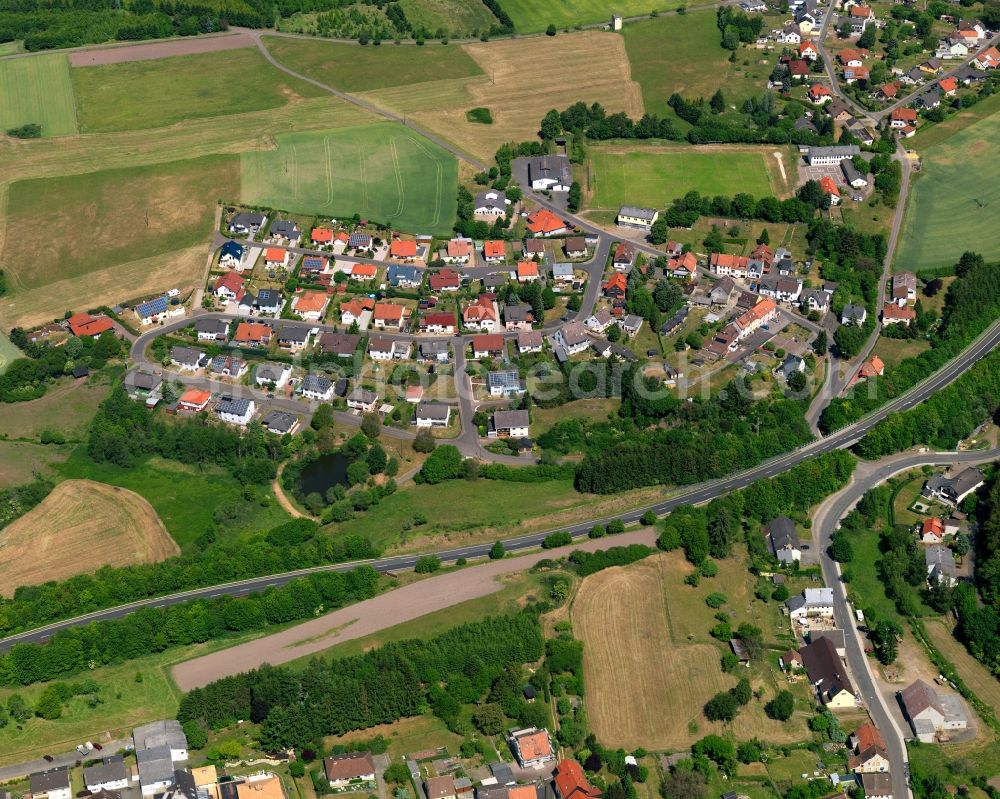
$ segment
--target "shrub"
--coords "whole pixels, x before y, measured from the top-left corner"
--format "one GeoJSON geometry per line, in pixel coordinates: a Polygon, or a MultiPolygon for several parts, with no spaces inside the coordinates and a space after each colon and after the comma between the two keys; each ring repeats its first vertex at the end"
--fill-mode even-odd
{"type": "Polygon", "coordinates": [[[551,549],[567,545],[572,543],[572,537],[569,532],[561,531],[546,536],[542,542],[542,549],[551,549]]]}
{"type": "Polygon", "coordinates": [[[440,559],[434,555],[426,555],[418,559],[414,568],[414,572],[421,574],[432,573],[438,571],[442,566],[440,559]]]}
{"type": "Polygon", "coordinates": [[[738,712],[739,705],[737,699],[729,692],[720,692],[711,698],[704,707],[705,716],[710,720],[715,721],[730,721],[734,719],[738,712]]]}
{"type": "Polygon", "coordinates": [[[649,511],[644,512],[640,519],[641,524],[648,526],[656,524],[658,518],[655,512],[651,510],[647,510],[649,511]]]}
{"type": "Polygon", "coordinates": [[[624,532],[625,526],[622,520],[618,519],[614,519],[607,524],[607,531],[609,535],[620,534],[624,532]]]}
{"type": "Polygon", "coordinates": [[[782,690],[770,701],[766,704],[764,709],[767,716],[778,721],[786,721],[792,716],[794,709],[794,697],[790,691],[786,690],[782,690]]]}
{"type": "Polygon", "coordinates": [[[718,566],[714,561],[706,560],[699,565],[699,571],[702,576],[711,578],[718,575],[718,566]]]}
{"type": "Polygon", "coordinates": [[[604,537],[607,531],[606,528],[599,524],[592,527],[588,534],[589,538],[594,539],[604,537]]]}
{"type": "Polygon", "coordinates": [[[711,608],[719,608],[727,602],[727,598],[725,594],[721,592],[713,592],[706,597],[705,602],[711,608]]]}

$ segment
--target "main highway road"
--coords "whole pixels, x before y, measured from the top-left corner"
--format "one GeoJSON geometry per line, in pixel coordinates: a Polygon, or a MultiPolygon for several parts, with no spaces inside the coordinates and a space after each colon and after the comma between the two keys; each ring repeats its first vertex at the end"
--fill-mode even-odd
{"type": "MultiPolygon", "coordinates": [[[[786,471],[804,461],[830,451],[851,446],[873,426],[890,414],[911,408],[953,381],[1000,343],[1000,321],[989,328],[965,350],[940,370],[901,396],[853,424],[791,452],[773,458],[745,471],[678,491],[659,503],[624,513],[616,517],[628,522],[636,521],[648,509],[662,516],[683,505],[702,503],[786,471]]],[[[183,602],[227,595],[238,596],[280,585],[306,574],[322,571],[345,571],[364,564],[388,571],[412,568],[422,553],[314,567],[186,591],[109,608],[20,633],[0,640],[0,652],[5,651],[15,644],[44,642],[58,631],[96,621],[121,618],[142,607],[163,607],[183,602]]],[[[444,561],[487,556],[490,543],[466,546],[435,552],[444,561]]],[[[537,548],[552,529],[504,540],[505,548],[511,552],[537,548]]],[[[595,523],[607,523],[608,519],[593,519],[572,526],[559,528],[577,537],[586,535],[595,523]]]]}

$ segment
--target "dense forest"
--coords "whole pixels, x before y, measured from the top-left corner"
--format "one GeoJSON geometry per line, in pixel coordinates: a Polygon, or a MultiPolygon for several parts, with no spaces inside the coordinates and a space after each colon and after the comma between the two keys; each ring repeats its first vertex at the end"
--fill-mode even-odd
{"type": "Polygon", "coordinates": [[[434,638],[389,643],[364,654],[337,660],[314,659],[304,670],[266,667],[214,682],[188,693],[182,701],[178,716],[182,723],[217,729],[247,718],[262,725],[259,734],[261,746],[270,751],[302,746],[326,736],[364,729],[422,713],[428,704],[443,716],[447,706],[479,701],[510,667],[540,660],[544,652],[542,631],[536,612],[530,608],[516,615],[495,617],[459,626],[434,638]]]}
{"type": "Polygon", "coordinates": [[[1000,479],[994,478],[985,502],[980,502],[979,515],[980,528],[976,537],[975,586],[964,582],[954,590],[955,609],[959,619],[957,634],[974,656],[985,664],[994,674],[1000,677],[1000,479]],[[977,587],[982,604],[978,600],[976,594],[977,587]]]}

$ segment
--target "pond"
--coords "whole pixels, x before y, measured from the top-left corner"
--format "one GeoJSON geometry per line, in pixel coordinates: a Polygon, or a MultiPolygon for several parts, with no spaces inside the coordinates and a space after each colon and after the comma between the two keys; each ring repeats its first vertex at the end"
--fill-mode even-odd
{"type": "Polygon", "coordinates": [[[347,475],[348,459],[339,453],[330,453],[319,457],[304,466],[300,473],[298,483],[298,491],[303,497],[315,492],[325,496],[327,490],[336,485],[348,486],[347,475]]]}

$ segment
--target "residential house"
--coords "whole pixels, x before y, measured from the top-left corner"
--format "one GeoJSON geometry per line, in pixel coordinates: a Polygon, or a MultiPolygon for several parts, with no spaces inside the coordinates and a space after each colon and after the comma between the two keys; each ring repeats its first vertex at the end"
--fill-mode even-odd
{"type": "Polygon", "coordinates": [[[538,264],[532,261],[521,261],[517,263],[516,270],[517,282],[522,283],[537,282],[540,278],[538,264]]]}
{"type": "Polygon", "coordinates": [[[543,336],[541,331],[527,330],[520,330],[517,334],[517,346],[519,354],[541,352],[543,347],[543,336]]]}
{"type": "Polygon", "coordinates": [[[637,335],[644,321],[642,317],[637,315],[627,315],[620,321],[620,327],[625,334],[630,337],[637,335]]]}
{"type": "Polygon", "coordinates": [[[931,517],[924,520],[920,525],[920,539],[922,544],[932,544],[939,545],[943,543],[945,534],[944,523],[942,519],[938,517],[931,517]]]}
{"type": "Polygon", "coordinates": [[[607,308],[602,308],[593,314],[585,320],[584,324],[588,330],[597,333],[603,333],[616,322],[607,308]]]}
{"type": "Polygon", "coordinates": [[[211,392],[194,388],[188,388],[180,397],[178,401],[178,409],[193,412],[202,412],[207,406],[212,397],[211,392]]]}
{"type": "Polygon", "coordinates": [[[981,471],[976,467],[970,466],[951,478],[940,474],[934,474],[926,481],[921,495],[929,499],[933,499],[953,507],[959,505],[966,497],[984,484],[984,479],[981,471]]]}
{"type": "Polygon", "coordinates": [[[789,598],[786,602],[786,606],[789,612],[789,617],[794,621],[799,621],[813,617],[834,618],[833,588],[822,587],[824,588],[807,588],[800,595],[789,598]]]}
{"type": "Polygon", "coordinates": [[[487,387],[490,395],[495,397],[500,396],[507,396],[523,394],[526,390],[516,370],[503,370],[488,373],[487,378],[487,387]]]}
{"type": "Polygon", "coordinates": [[[414,416],[415,420],[415,425],[419,428],[439,427],[440,428],[447,427],[450,421],[451,407],[447,404],[435,402],[419,402],[416,407],[414,416]]]}
{"type": "Polygon", "coordinates": [[[807,95],[809,100],[815,104],[822,105],[833,100],[833,96],[828,86],[821,84],[812,84],[807,95]]]}
{"type": "Polygon", "coordinates": [[[354,263],[349,265],[349,273],[352,280],[363,282],[372,280],[376,277],[378,270],[378,266],[371,263],[354,263]]]}
{"type": "Polygon", "coordinates": [[[932,586],[938,583],[953,587],[957,582],[957,566],[951,549],[938,545],[931,545],[924,548],[924,555],[927,574],[927,584],[932,586]]]}
{"type": "Polygon", "coordinates": [[[409,312],[407,307],[403,305],[387,302],[377,302],[374,307],[373,314],[374,325],[375,329],[382,329],[402,331],[406,328],[406,324],[409,312]]]}
{"type": "Polygon", "coordinates": [[[229,230],[232,234],[253,236],[266,224],[267,218],[265,214],[257,212],[240,212],[234,216],[229,225],[229,230]]]}
{"type": "Polygon", "coordinates": [[[481,334],[472,337],[472,349],[473,357],[478,359],[483,358],[503,358],[505,351],[504,335],[498,334],[481,334]]]}
{"type": "Polygon", "coordinates": [[[810,63],[805,60],[795,59],[787,62],[786,66],[789,72],[791,79],[801,83],[806,81],[810,75],[810,63]]]}
{"type": "Polygon", "coordinates": [[[506,243],[502,240],[488,240],[483,243],[482,253],[484,261],[488,264],[492,264],[503,263],[506,258],[506,243]]]}
{"type": "Polygon", "coordinates": [[[114,323],[112,319],[104,315],[100,315],[94,316],[88,313],[79,313],[69,317],[66,321],[71,333],[76,337],[97,336],[103,333],[114,329],[114,323]]]}
{"type": "Polygon", "coordinates": [[[72,792],[68,767],[62,767],[43,772],[29,775],[29,790],[33,799],[71,799],[72,792]]]}
{"type": "Polygon", "coordinates": [[[374,410],[378,401],[378,396],[375,392],[359,387],[353,390],[346,398],[346,402],[348,409],[365,413],[370,413],[374,410]]]}
{"type": "Polygon", "coordinates": [[[827,638],[820,639],[801,648],[800,652],[805,670],[822,704],[828,708],[835,709],[856,707],[855,690],[847,674],[846,667],[836,651],[834,644],[827,638]]]}
{"type": "Polygon", "coordinates": [[[604,296],[613,299],[622,299],[626,296],[627,286],[627,278],[624,273],[618,272],[611,274],[608,280],[603,284],[602,289],[604,296]]]}
{"type": "Polygon", "coordinates": [[[242,245],[235,241],[226,241],[220,249],[219,264],[220,267],[241,270],[244,268],[244,257],[246,250],[242,245]]]}
{"type": "Polygon", "coordinates": [[[856,145],[838,145],[825,147],[809,147],[805,155],[806,162],[811,166],[836,166],[843,160],[852,158],[860,153],[860,148],[856,145]]]}
{"type": "Polygon", "coordinates": [[[240,322],[237,326],[232,342],[239,346],[243,346],[255,348],[269,344],[274,330],[269,325],[257,322],[240,322]]]}
{"type": "Polygon", "coordinates": [[[867,5],[856,4],[851,6],[849,13],[852,35],[860,36],[865,30],[868,24],[874,23],[875,19],[875,15],[873,9],[867,5]]]}
{"type": "Polygon", "coordinates": [[[910,302],[915,302],[917,295],[917,276],[911,272],[899,272],[892,275],[891,290],[891,297],[894,302],[901,306],[905,305],[910,302]]]}
{"type": "Polygon", "coordinates": [[[844,48],[838,52],[837,59],[840,64],[845,67],[861,67],[870,56],[870,51],[864,48],[844,48]]]}
{"type": "Polygon", "coordinates": [[[444,776],[427,777],[424,784],[427,799],[458,799],[454,778],[448,775],[444,776]]]}
{"type": "Polygon", "coordinates": [[[628,242],[620,242],[616,247],[612,263],[613,268],[617,271],[622,272],[627,272],[632,269],[635,262],[637,253],[634,245],[628,242]]]}
{"type": "Polygon", "coordinates": [[[527,170],[529,183],[533,191],[569,191],[572,183],[571,168],[569,158],[564,155],[547,155],[538,157],[532,157],[527,160],[527,170]]]}
{"type": "Polygon", "coordinates": [[[994,70],[1000,68],[1000,50],[995,46],[991,46],[978,54],[972,61],[972,65],[978,69],[983,70],[994,70]]]}
{"type": "Polygon", "coordinates": [[[490,188],[476,195],[474,199],[474,215],[484,220],[496,219],[505,216],[510,202],[507,198],[505,192],[490,188]]]}
{"type": "Polygon", "coordinates": [[[203,365],[204,352],[191,348],[179,346],[173,346],[170,351],[170,358],[171,364],[177,367],[182,371],[195,371],[203,365]]]}
{"type": "Polygon", "coordinates": [[[569,322],[558,329],[554,335],[555,342],[565,350],[567,354],[572,355],[582,352],[588,348],[590,344],[590,340],[583,325],[578,322],[569,322]]]}
{"type": "Polygon", "coordinates": [[[845,83],[849,85],[859,82],[867,82],[870,75],[869,67],[863,66],[852,66],[843,68],[843,78],[845,83]]]}
{"type": "Polygon", "coordinates": [[[697,269],[697,257],[690,251],[671,258],[668,262],[668,269],[672,277],[687,281],[696,281],[698,276],[697,269]]]}
{"type": "Polygon", "coordinates": [[[867,310],[862,306],[848,303],[842,309],[840,322],[844,325],[850,325],[863,326],[867,318],[867,310]]]}
{"type": "Polygon", "coordinates": [[[858,379],[870,379],[874,377],[883,375],[885,366],[883,361],[876,355],[874,355],[862,365],[858,373],[858,379]]]}
{"type": "Polygon", "coordinates": [[[503,317],[506,331],[531,330],[533,322],[535,321],[532,306],[524,303],[505,305],[503,309],[503,317]]]}
{"type": "Polygon", "coordinates": [[[892,786],[892,781],[890,775],[886,773],[866,773],[860,775],[861,788],[865,799],[893,799],[892,786]]]}
{"type": "Polygon", "coordinates": [[[916,125],[918,116],[916,110],[912,108],[901,107],[893,109],[890,113],[890,121],[889,126],[893,129],[900,129],[916,125]]]}
{"type": "Polygon", "coordinates": [[[528,238],[523,242],[522,249],[523,253],[527,258],[537,260],[544,257],[546,250],[545,243],[533,238],[528,238]]]}
{"type": "Polygon", "coordinates": [[[423,332],[438,334],[454,334],[457,329],[457,320],[455,314],[451,312],[436,312],[425,314],[421,321],[420,327],[423,332]]]}
{"type": "Polygon", "coordinates": [[[459,273],[449,268],[444,268],[439,271],[430,274],[429,281],[430,290],[437,292],[453,292],[461,288],[462,281],[459,273]]]}
{"type": "Polygon", "coordinates": [[[500,314],[493,294],[480,294],[476,302],[469,305],[463,311],[463,323],[467,328],[480,330],[484,332],[492,332],[499,326],[500,314]]]}
{"type": "Polygon", "coordinates": [[[618,226],[649,231],[658,218],[659,214],[657,209],[625,205],[621,207],[616,218],[616,222],[618,226]]]}
{"type": "Polygon", "coordinates": [[[659,332],[660,336],[668,336],[677,330],[686,320],[689,313],[689,306],[686,305],[681,308],[671,317],[664,322],[661,326],[659,332]]]}
{"type": "Polygon", "coordinates": [[[777,301],[793,303],[797,301],[801,293],[802,287],[802,280],[785,276],[764,277],[759,283],[757,289],[761,296],[768,297],[777,301]]]}
{"type": "Polygon", "coordinates": [[[270,227],[270,240],[277,242],[287,242],[293,245],[297,243],[301,237],[301,232],[299,227],[294,221],[288,220],[275,220],[270,227]]]}
{"type": "Polygon", "coordinates": [[[822,313],[826,313],[829,309],[829,295],[821,290],[811,289],[803,290],[800,300],[800,307],[803,313],[815,312],[822,313]]]}
{"type": "Polygon", "coordinates": [[[884,328],[894,324],[902,324],[907,326],[916,319],[916,312],[914,308],[909,306],[901,306],[891,302],[884,305],[882,313],[882,324],[884,328]]]}
{"type": "Polygon", "coordinates": [[[270,432],[280,436],[294,434],[297,430],[300,424],[299,418],[295,414],[275,410],[271,410],[261,421],[262,427],[270,432]]]}
{"type": "Polygon", "coordinates": [[[291,323],[282,323],[277,331],[278,344],[280,348],[288,350],[294,353],[299,352],[306,347],[313,332],[313,328],[307,325],[291,323]]]}
{"type": "Polygon", "coordinates": [[[940,733],[946,735],[949,731],[963,730],[968,727],[968,718],[964,705],[957,694],[940,694],[926,682],[919,679],[900,692],[899,697],[907,718],[916,737],[921,741],[927,743],[934,742],[940,733]]]}
{"type": "Polygon", "coordinates": [[[747,279],[749,272],[749,258],[745,256],[741,256],[725,253],[711,253],[709,261],[709,267],[711,272],[722,277],[733,277],[739,279],[747,279]]]}
{"type": "Polygon", "coordinates": [[[456,238],[448,241],[445,248],[439,254],[440,259],[447,263],[456,264],[468,264],[473,253],[473,243],[470,239],[456,238]]]}
{"type": "MultiPolygon", "coordinates": [[[[827,175],[821,178],[819,182],[821,191],[830,197],[830,204],[833,206],[839,205],[841,200],[840,192],[834,180],[831,176],[827,175]]],[[[841,163],[849,163],[847,160],[841,163]]]]}
{"type": "Polygon", "coordinates": [[[493,413],[489,433],[489,437],[508,438],[520,438],[528,436],[530,422],[528,410],[498,410],[493,413]]]}
{"type": "MultiPolygon", "coordinates": [[[[803,116],[795,120],[793,127],[794,131],[800,131],[819,135],[819,130],[810,117],[803,116]]],[[[824,104],[821,95],[818,99],[812,101],[820,104],[824,104]]]]}
{"type": "Polygon", "coordinates": [[[209,367],[211,374],[217,377],[227,377],[235,380],[240,378],[248,371],[248,365],[242,358],[235,356],[221,354],[214,357],[211,361],[209,367]]]}
{"type": "Polygon", "coordinates": [[[938,87],[935,86],[928,89],[913,100],[913,105],[916,110],[929,110],[940,106],[942,97],[942,93],[938,87]]]}
{"type": "Polygon", "coordinates": [[[602,792],[590,784],[585,775],[578,761],[566,759],[559,762],[553,771],[553,784],[557,799],[600,799],[602,792]]]}
{"type": "Polygon", "coordinates": [[[956,94],[958,87],[958,81],[953,77],[947,77],[940,80],[938,84],[938,89],[945,97],[952,97],[956,94]]]}
{"type": "Polygon", "coordinates": [[[801,551],[799,541],[794,522],[786,516],[780,516],[768,522],[764,529],[768,540],[769,548],[778,560],[787,565],[801,560],[801,551]]]}
{"type": "Polygon", "coordinates": [[[895,100],[901,87],[900,81],[895,81],[893,82],[884,84],[876,91],[876,98],[880,100],[889,102],[895,100]]]}
{"type": "Polygon", "coordinates": [[[777,42],[783,44],[789,44],[798,45],[802,40],[802,34],[797,26],[790,22],[783,28],[773,34],[777,42]]]}
{"type": "Polygon", "coordinates": [[[450,353],[447,341],[438,341],[427,341],[419,343],[419,354],[421,358],[427,361],[448,362],[450,353]]]}
{"type": "Polygon", "coordinates": [[[349,250],[362,251],[367,251],[373,249],[373,240],[370,234],[359,232],[352,232],[349,237],[347,247],[349,250]]]}
{"type": "Polygon", "coordinates": [[[264,264],[266,268],[271,269],[285,268],[288,264],[289,260],[289,253],[287,249],[276,247],[270,247],[265,250],[264,259],[264,264]]]}
{"type": "Polygon", "coordinates": [[[350,787],[352,791],[362,790],[365,785],[374,788],[376,781],[376,769],[371,752],[355,752],[324,758],[324,768],[327,780],[332,789],[338,790],[350,787]]]}
{"type": "Polygon", "coordinates": [[[329,268],[329,259],[323,256],[309,255],[304,255],[300,263],[300,273],[304,275],[319,275],[327,272],[329,268]]]}
{"type": "Polygon", "coordinates": [[[369,340],[368,349],[369,357],[377,361],[389,361],[402,359],[408,357],[410,347],[408,343],[391,339],[383,336],[374,336],[369,340]]]}
{"type": "Polygon", "coordinates": [[[569,224],[547,209],[542,208],[529,215],[526,224],[527,230],[535,237],[545,237],[564,234],[570,231],[569,224]]]}
{"type": "Polygon", "coordinates": [[[111,755],[103,758],[101,763],[87,767],[83,771],[84,786],[92,793],[103,791],[114,791],[128,788],[130,784],[130,774],[124,763],[122,755],[111,755]]]}
{"type": "Polygon", "coordinates": [[[348,302],[342,302],[339,308],[340,318],[341,324],[349,327],[353,325],[357,324],[360,329],[366,329],[370,321],[375,305],[374,299],[367,297],[360,298],[356,297],[348,302]]]}
{"type": "Polygon", "coordinates": [[[858,170],[851,159],[846,159],[840,162],[840,168],[848,185],[856,189],[865,187],[868,183],[867,177],[858,170]]]}
{"type": "Polygon", "coordinates": [[[812,61],[816,61],[819,55],[818,47],[811,41],[801,42],[798,48],[798,54],[800,59],[812,61]]]}
{"type": "Polygon", "coordinates": [[[884,773],[889,771],[889,764],[887,748],[881,732],[870,722],[865,722],[850,736],[849,745],[853,751],[848,757],[848,766],[853,773],[884,773]]]}
{"type": "Polygon", "coordinates": [[[255,367],[254,374],[255,381],[258,386],[272,386],[275,390],[283,388],[287,383],[291,375],[291,365],[283,363],[263,363],[255,367]]]}
{"type": "Polygon", "coordinates": [[[970,45],[964,38],[956,33],[941,40],[935,52],[937,58],[949,60],[959,58],[963,59],[967,57],[970,51],[970,45]]]}
{"type": "Polygon", "coordinates": [[[329,296],[325,291],[305,290],[295,295],[292,301],[292,310],[304,320],[313,321],[322,321],[329,303],[329,296]]]}
{"type": "Polygon", "coordinates": [[[786,671],[798,670],[803,668],[803,663],[802,658],[798,651],[794,650],[788,650],[779,657],[781,668],[786,671]]]}
{"type": "Polygon", "coordinates": [[[357,335],[328,331],[321,334],[318,341],[319,350],[324,354],[332,354],[342,358],[352,358],[360,342],[360,336],[357,335]]]}
{"type": "Polygon", "coordinates": [[[225,301],[238,302],[245,294],[244,279],[234,272],[230,272],[217,279],[214,285],[213,291],[216,297],[225,301]]]}
{"type": "Polygon", "coordinates": [[[310,238],[314,244],[321,247],[332,245],[334,240],[334,231],[330,229],[321,227],[316,227],[311,230],[310,238]]]}
{"type": "Polygon", "coordinates": [[[411,262],[417,258],[417,243],[413,240],[407,240],[396,238],[392,240],[390,247],[390,257],[405,262],[411,262]]]}
{"type": "Polygon", "coordinates": [[[583,258],[587,256],[588,250],[585,237],[581,236],[574,236],[566,239],[564,243],[564,251],[567,257],[572,258],[583,258]]]}
{"type": "Polygon", "coordinates": [[[274,289],[261,289],[253,301],[253,308],[255,312],[261,315],[265,315],[277,317],[280,313],[284,304],[284,299],[280,290],[274,289]]]}
{"type": "Polygon", "coordinates": [[[511,732],[509,742],[511,748],[522,768],[539,768],[546,763],[556,760],[548,730],[532,727],[511,732]]]}
{"type": "Polygon", "coordinates": [[[387,268],[386,275],[386,282],[391,286],[398,288],[419,288],[422,283],[423,277],[423,271],[413,266],[393,264],[387,268]]]}
{"type": "MultiPolygon", "coordinates": [[[[727,276],[717,281],[712,287],[708,294],[711,305],[726,305],[729,301],[730,297],[736,286],[732,278],[727,276]]],[[[754,304],[756,304],[756,298],[754,298],[754,304]]]]}
{"type": "Polygon", "coordinates": [[[765,298],[738,317],[734,323],[737,330],[737,339],[742,340],[756,332],[760,328],[768,324],[776,318],[778,311],[774,301],[769,298],[765,298]]]}

